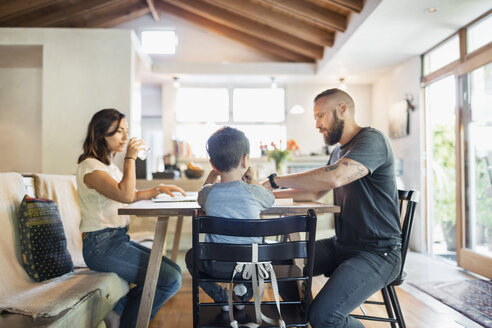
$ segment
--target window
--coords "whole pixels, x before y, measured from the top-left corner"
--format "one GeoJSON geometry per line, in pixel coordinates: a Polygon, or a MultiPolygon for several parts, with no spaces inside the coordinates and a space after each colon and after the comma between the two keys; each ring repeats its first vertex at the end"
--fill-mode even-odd
{"type": "Polygon", "coordinates": [[[175,54],[176,50],[176,46],[178,43],[178,39],[174,30],[149,30],[145,31],[142,31],[141,36],[142,47],[145,52],[149,54],[175,54]]]}
{"type": "Polygon", "coordinates": [[[467,51],[468,53],[472,52],[485,45],[492,41],[492,13],[486,17],[468,28],[467,31],[467,51]]]}
{"type": "Polygon", "coordinates": [[[233,117],[235,122],[249,122],[253,121],[274,122],[281,122],[285,120],[284,89],[250,88],[238,88],[233,90],[233,117]]]}
{"type": "Polygon", "coordinates": [[[458,266],[492,279],[492,227],[491,213],[492,199],[492,148],[489,143],[492,136],[492,112],[489,107],[492,100],[492,50],[491,46],[492,12],[489,10],[485,15],[461,29],[451,37],[426,53],[422,57],[424,75],[422,79],[425,86],[426,154],[425,165],[426,175],[426,218],[429,230],[428,236],[433,243],[429,248],[433,253],[457,260],[458,266]],[[466,43],[466,51],[458,55],[458,40],[466,43]]]}
{"type": "Polygon", "coordinates": [[[459,59],[460,55],[459,46],[459,39],[458,35],[456,35],[450,39],[436,48],[424,55],[424,75],[428,74],[437,70],[459,59]]]}
{"type": "Polygon", "coordinates": [[[260,144],[269,145],[272,141],[278,146],[282,141],[285,146],[286,135],[285,118],[285,89],[257,88],[181,88],[177,91],[176,106],[176,117],[177,123],[175,136],[177,140],[189,142],[193,156],[198,157],[207,157],[205,146],[208,137],[219,128],[225,125],[233,127],[244,132],[250,141],[250,157],[261,157],[260,144]]]}
{"type": "Polygon", "coordinates": [[[229,99],[228,90],[225,88],[179,88],[177,91],[176,106],[176,118],[178,122],[208,122],[212,121],[219,122],[227,122],[229,119],[229,99]]]}

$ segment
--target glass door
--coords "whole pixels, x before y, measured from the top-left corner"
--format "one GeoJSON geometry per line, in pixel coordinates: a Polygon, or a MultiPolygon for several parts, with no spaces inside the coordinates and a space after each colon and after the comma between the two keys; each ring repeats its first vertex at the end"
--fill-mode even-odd
{"type": "Polygon", "coordinates": [[[464,268],[492,279],[492,62],[461,77],[462,88],[464,92],[465,98],[462,108],[462,120],[464,141],[463,145],[464,165],[464,220],[462,224],[463,242],[458,251],[458,264],[464,268]]]}
{"type": "Polygon", "coordinates": [[[427,210],[428,224],[430,253],[456,261],[456,187],[455,152],[456,88],[455,77],[451,75],[429,85],[425,87],[426,105],[427,136],[429,136],[426,147],[427,151],[427,210]]]}

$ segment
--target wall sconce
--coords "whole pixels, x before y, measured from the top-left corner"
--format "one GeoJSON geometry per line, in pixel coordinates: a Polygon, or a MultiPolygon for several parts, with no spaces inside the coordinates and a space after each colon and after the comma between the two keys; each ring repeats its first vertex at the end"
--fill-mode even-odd
{"type": "Polygon", "coordinates": [[[347,87],[346,83],[343,81],[345,81],[345,77],[344,79],[343,77],[339,79],[340,83],[338,87],[338,89],[343,90],[341,91],[345,91],[347,87]]]}
{"type": "Polygon", "coordinates": [[[180,87],[180,84],[179,79],[176,75],[175,77],[173,77],[174,82],[173,83],[174,88],[176,88],[176,89],[180,87]]]}
{"type": "Polygon", "coordinates": [[[271,77],[271,87],[272,89],[276,89],[278,86],[277,81],[275,77],[271,77]]]}

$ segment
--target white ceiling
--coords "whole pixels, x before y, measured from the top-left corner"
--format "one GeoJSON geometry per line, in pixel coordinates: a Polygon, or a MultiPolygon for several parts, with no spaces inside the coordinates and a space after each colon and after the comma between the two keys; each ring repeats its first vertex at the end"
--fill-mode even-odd
{"type": "Polygon", "coordinates": [[[426,51],[455,32],[460,28],[492,8],[492,1],[488,0],[383,0],[337,52],[329,60],[319,71],[320,75],[335,78],[345,76],[348,83],[353,82],[371,82],[394,67],[426,51]],[[428,12],[428,8],[437,8],[436,12],[432,13],[428,12]]]}
{"type": "Polygon", "coordinates": [[[144,82],[153,83],[169,82],[172,75],[179,75],[183,83],[268,83],[270,76],[276,76],[279,84],[286,83],[334,83],[341,77],[345,77],[347,84],[370,84],[393,68],[421,54],[455,32],[460,28],[492,8],[492,0],[366,0],[363,12],[351,18],[351,25],[344,34],[338,34],[334,47],[325,49],[325,56],[316,67],[311,64],[300,64],[278,63],[267,65],[264,61],[260,64],[243,60],[241,63],[225,62],[219,57],[215,63],[209,62],[204,63],[197,59],[203,55],[204,50],[195,51],[196,59],[188,54],[186,63],[179,60],[163,63],[154,58],[154,74],[146,74],[144,82]],[[429,7],[438,9],[433,13],[428,12],[429,7]]]}

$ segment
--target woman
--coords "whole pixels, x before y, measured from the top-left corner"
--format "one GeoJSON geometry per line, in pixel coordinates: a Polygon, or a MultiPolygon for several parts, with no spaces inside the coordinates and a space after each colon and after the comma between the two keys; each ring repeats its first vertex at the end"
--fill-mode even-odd
{"type": "MultiPolygon", "coordinates": [[[[118,215],[117,210],[125,203],[131,203],[139,200],[150,199],[163,192],[172,195],[172,191],[184,192],[180,187],[160,184],[154,188],[143,190],[136,190],[135,162],[138,152],[145,147],[141,140],[128,137],[128,125],[125,115],[114,109],[103,109],[95,114],[89,124],[87,135],[83,145],[83,154],[78,158],[77,175],[78,194],[82,217],[80,227],[83,239],[83,256],[88,267],[95,271],[116,273],[125,280],[135,285],[126,296],[121,299],[107,318],[111,325],[126,327],[135,327],[147,268],[150,255],[150,249],[130,240],[128,233],[129,216],[118,215]],[[123,173],[111,162],[116,153],[124,151],[126,145],[123,173]]],[[[151,315],[151,319],[166,301],[179,290],[181,283],[181,271],[178,265],[163,256],[151,315]]]]}

